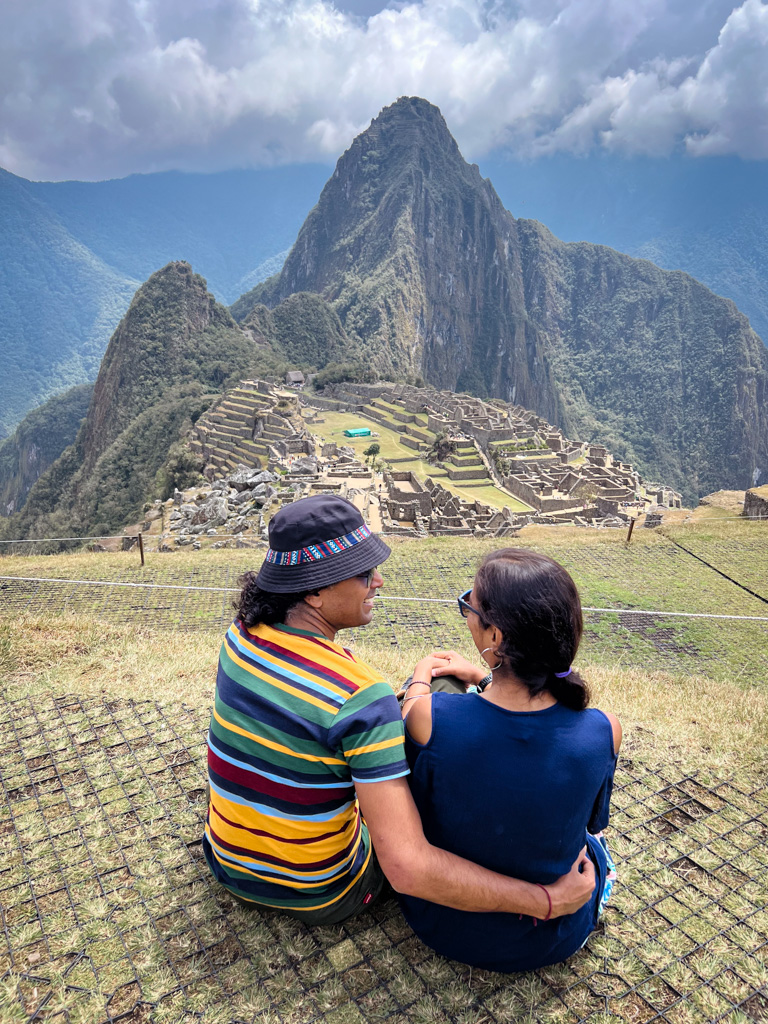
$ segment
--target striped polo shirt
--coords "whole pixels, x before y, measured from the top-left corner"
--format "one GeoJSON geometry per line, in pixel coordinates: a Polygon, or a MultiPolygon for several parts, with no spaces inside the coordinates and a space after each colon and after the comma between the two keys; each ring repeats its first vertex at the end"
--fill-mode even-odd
{"type": "Polygon", "coordinates": [[[203,846],[208,863],[216,879],[240,897],[275,908],[315,910],[331,906],[354,885],[371,860],[371,842],[357,802],[354,784],[391,780],[408,774],[400,709],[393,693],[380,674],[338,644],[322,636],[284,626],[261,625],[249,630],[236,620],[225,637],[220,653],[215,700],[208,740],[210,799],[203,846]]]}

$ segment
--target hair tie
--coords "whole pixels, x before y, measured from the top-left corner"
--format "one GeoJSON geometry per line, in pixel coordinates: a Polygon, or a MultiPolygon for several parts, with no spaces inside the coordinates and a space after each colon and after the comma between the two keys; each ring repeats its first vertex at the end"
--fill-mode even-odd
{"type": "Polygon", "coordinates": [[[572,670],[572,666],[570,666],[567,671],[563,672],[555,672],[554,675],[558,678],[564,678],[571,674],[572,670]]]}

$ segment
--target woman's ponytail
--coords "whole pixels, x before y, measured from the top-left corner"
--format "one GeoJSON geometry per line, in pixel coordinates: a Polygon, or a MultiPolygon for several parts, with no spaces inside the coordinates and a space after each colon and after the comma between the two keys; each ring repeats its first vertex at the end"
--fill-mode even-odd
{"type": "Polygon", "coordinates": [[[548,679],[546,688],[558,702],[571,709],[578,711],[583,710],[590,704],[590,691],[588,685],[578,672],[572,669],[567,676],[561,676],[551,673],[548,679]]]}

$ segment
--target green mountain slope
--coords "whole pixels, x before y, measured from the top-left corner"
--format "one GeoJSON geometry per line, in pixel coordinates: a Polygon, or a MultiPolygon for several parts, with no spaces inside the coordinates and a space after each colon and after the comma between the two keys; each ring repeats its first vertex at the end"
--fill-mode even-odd
{"type": "Polygon", "coordinates": [[[384,110],[342,157],[301,230],[281,273],[253,289],[236,307],[241,317],[257,302],[274,307],[295,292],[317,292],[334,305],[347,333],[379,373],[419,374],[436,386],[502,398],[532,408],[573,435],[607,442],[618,454],[627,453],[648,476],[663,478],[691,498],[723,487],[742,488],[751,484],[754,472],[768,473],[768,351],[732,302],[719,298],[685,274],[668,272],[601,246],[561,242],[536,221],[516,220],[503,206],[490,183],[464,161],[437,108],[420,99],[404,98],[384,110]]]}
{"type": "Polygon", "coordinates": [[[52,398],[26,415],[11,437],[0,443],[0,514],[9,515],[21,508],[30,489],[36,481],[75,439],[90,402],[93,390],[93,384],[82,384],[52,398]]]}
{"type": "Polygon", "coordinates": [[[4,370],[0,376],[0,438],[8,435],[27,412],[53,395],[95,377],[106,339],[127,306],[137,282],[107,266],[67,231],[53,212],[31,195],[25,181],[0,170],[0,259],[4,270],[0,282],[0,361],[4,370]]]}
{"type": "Polygon", "coordinates": [[[251,338],[238,327],[227,310],[216,303],[205,283],[186,263],[176,262],[155,273],[136,293],[126,314],[111,339],[100,368],[85,420],[75,440],[31,488],[23,510],[2,523],[4,536],[58,536],[64,530],[85,534],[109,532],[138,517],[143,501],[177,482],[168,469],[169,449],[181,440],[198,416],[228,384],[256,370],[257,350],[251,338]]]}
{"type": "Polygon", "coordinates": [[[541,221],[564,241],[590,240],[651,261],[665,269],[681,269],[695,277],[716,293],[733,300],[765,343],[768,339],[768,161],[744,161],[734,157],[695,158],[677,154],[666,159],[630,158],[605,153],[579,157],[564,153],[527,163],[492,156],[482,162],[482,173],[490,178],[503,203],[514,215],[541,221]]]}
{"type": "MultiPolygon", "coordinates": [[[[251,331],[252,335],[269,343],[281,369],[296,368],[312,371],[320,369],[333,362],[347,362],[355,357],[356,347],[347,336],[336,312],[331,305],[315,294],[299,292],[290,296],[271,311],[263,305],[252,306],[243,322],[243,327],[251,331]]],[[[237,305],[231,311],[237,315],[237,305]]]]}

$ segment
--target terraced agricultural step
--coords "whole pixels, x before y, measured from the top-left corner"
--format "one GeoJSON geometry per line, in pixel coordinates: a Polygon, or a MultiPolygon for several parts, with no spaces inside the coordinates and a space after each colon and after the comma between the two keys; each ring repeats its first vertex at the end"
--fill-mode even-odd
{"type": "Polygon", "coordinates": [[[239,399],[234,395],[226,399],[221,403],[220,408],[223,407],[247,414],[254,412],[252,404],[245,399],[239,399]]]}
{"type": "Polygon", "coordinates": [[[239,442],[251,442],[252,439],[250,430],[239,428],[227,428],[216,431],[216,436],[239,442]]]}
{"type": "Polygon", "coordinates": [[[275,442],[284,440],[288,437],[292,437],[294,435],[290,432],[280,433],[265,428],[258,437],[273,443],[275,442]]]}
{"type": "Polygon", "coordinates": [[[379,410],[375,409],[370,406],[366,406],[361,409],[361,415],[395,432],[402,432],[403,425],[389,419],[379,410]]]}

